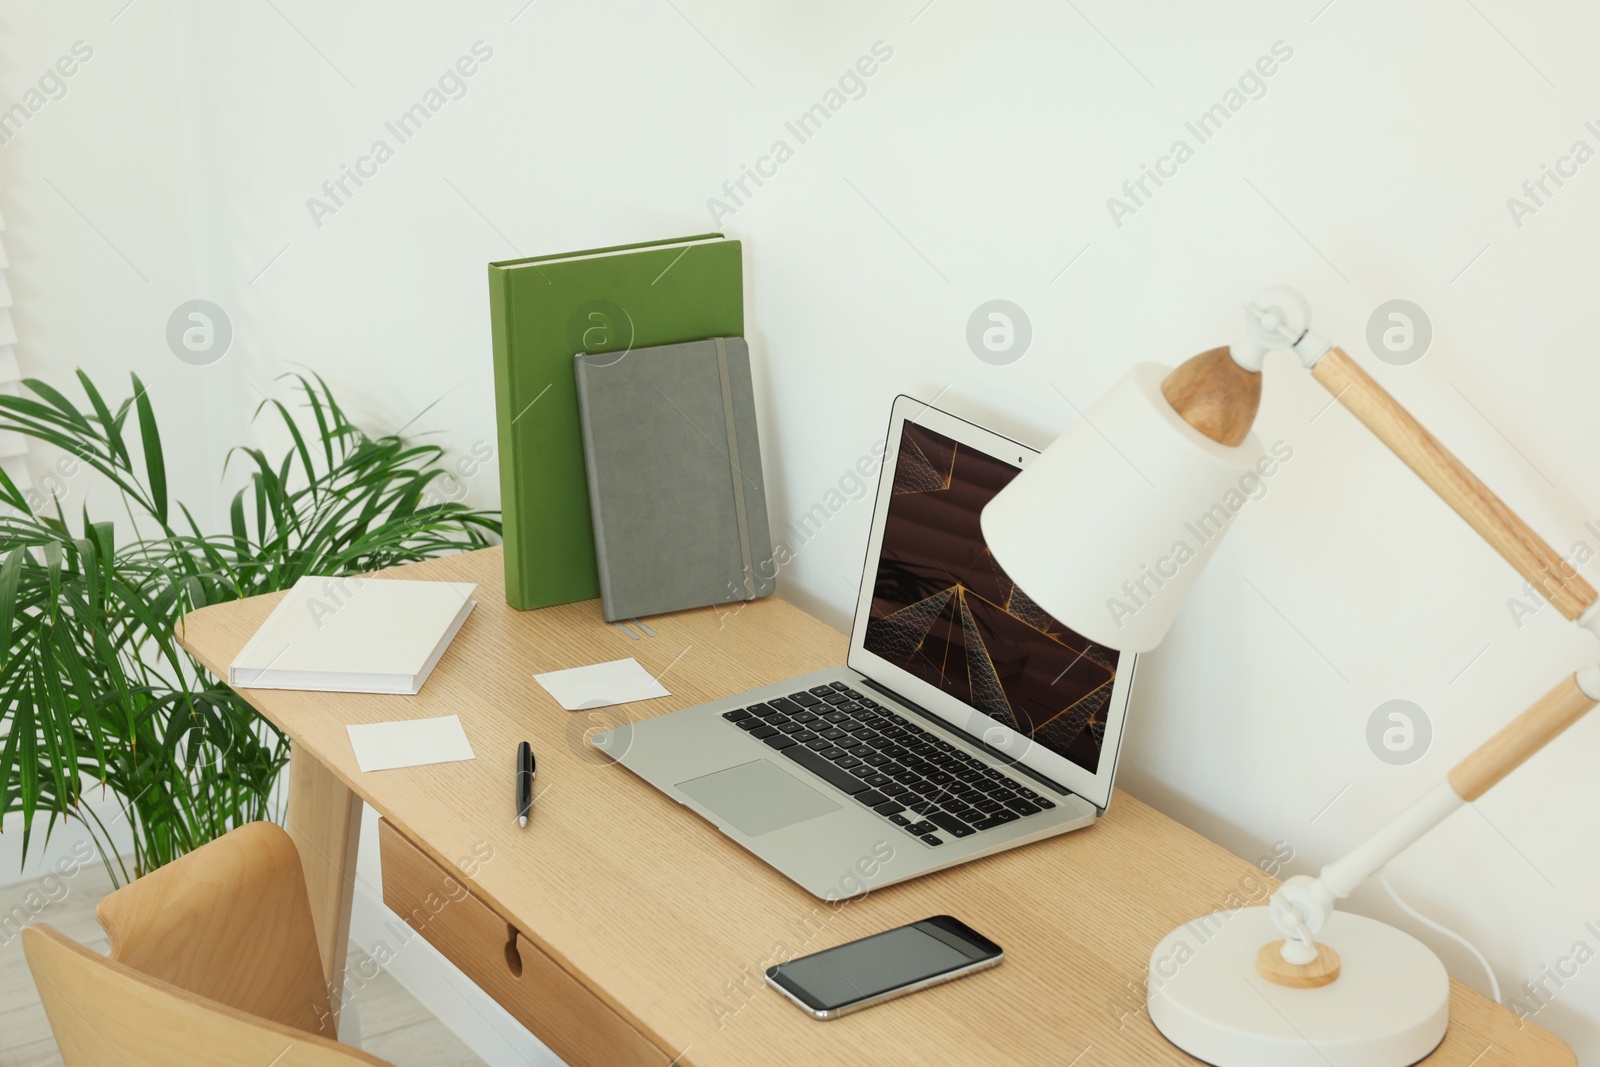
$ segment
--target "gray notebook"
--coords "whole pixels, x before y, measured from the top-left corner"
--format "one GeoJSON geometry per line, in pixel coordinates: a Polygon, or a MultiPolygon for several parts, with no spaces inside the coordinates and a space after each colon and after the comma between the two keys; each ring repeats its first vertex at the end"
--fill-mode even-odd
{"type": "Polygon", "coordinates": [[[612,621],[765,596],[774,591],[776,571],[765,500],[748,347],[741,337],[729,337],[610,353],[575,356],[575,374],[604,616],[612,621]]]}

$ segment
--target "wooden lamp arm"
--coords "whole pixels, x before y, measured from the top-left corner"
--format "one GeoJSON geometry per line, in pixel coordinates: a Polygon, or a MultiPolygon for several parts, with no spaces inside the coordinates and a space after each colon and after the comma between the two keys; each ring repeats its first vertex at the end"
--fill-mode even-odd
{"type": "MultiPolygon", "coordinates": [[[[1587,581],[1342,349],[1332,346],[1312,364],[1312,375],[1323,385],[1570,620],[1578,620],[1600,635],[1600,611],[1593,610],[1600,596],[1587,581]]],[[[1317,893],[1341,899],[1462,804],[1475,801],[1600,703],[1600,666],[1593,666],[1565,679],[1453,768],[1445,782],[1352,852],[1322,870],[1317,893]]]]}
{"type": "MultiPolygon", "coordinates": [[[[1570,620],[1580,620],[1600,599],[1597,590],[1342,349],[1331,347],[1313,366],[1312,375],[1323,385],[1570,620]]],[[[1600,702],[1600,670],[1594,668],[1563,681],[1453,769],[1449,776],[1450,784],[1464,802],[1476,800],[1600,702]]]]}
{"type": "MultiPolygon", "coordinates": [[[[1362,843],[1322,869],[1316,878],[1301,876],[1287,880],[1274,896],[1274,907],[1284,906],[1286,918],[1301,917],[1312,938],[1326,925],[1338,900],[1347,897],[1360,885],[1467,802],[1473,802],[1600,703],[1600,664],[1568,677],[1451,770],[1448,777],[1362,843]]],[[[1264,969],[1263,975],[1277,982],[1278,978],[1264,969]]]]}
{"type": "Polygon", "coordinates": [[[1464,802],[1474,802],[1600,703],[1600,684],[1600,670],[1591,669],[1564,680],[1454,767],[1448,777],[1451,786],[1464,802]]]}
{"type": "MultiPolygon", "coordinates": [[[[1380,439],[1569,620],[1577,620],[1600,599],[1600,593],[1375,380],[1338,347],[1323,344],[1295,345],[1314,376],[1338,401],[1380,439]]],[[[1231,447],[1245,441],[1254,422],[1261,398],[1261,372],[1244,368],[1229,348],[1217,348],[1196,356],[1175,369],[1164,382],[1163,392],[1175,411],[1201,434],[1231,447]]]]}
{"type": "Polygon", "coordinates": [[[1259,292],[1245,308],[1245,334],[1239,343],[1198,354],[1172,371],[1163,382],[1163,393],[1174,411],[1199,433],[1226,446],[1238,446],[1248,437],[1261,400],[1261,371],[1267,351],[1285,348],[1293,350],[1312,375],[1569,619],[1582,622],[1600,636],[1600,593],[1479,479],[1392,396],[1343,351],[1309,330],[1310,310],[1303,297],[1292,289],[1277,286],[1259,292]]]}
{"type": "Polygon", "coordinates": [[[1590,584],[1393,397],[1341,349],[1333,346],[1312,369],[1313,376],[1481,535],[1497,551],[1570,620],[1577,620],[1600,596],[1590,584]]]}

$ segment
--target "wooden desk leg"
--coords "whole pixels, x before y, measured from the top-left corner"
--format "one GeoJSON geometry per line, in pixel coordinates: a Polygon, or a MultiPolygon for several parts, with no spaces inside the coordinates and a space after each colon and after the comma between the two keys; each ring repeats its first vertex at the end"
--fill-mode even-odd
{"type": "Polygon", "coordinates": [[[338,1020],[344,984],[363,802],[329,770],[297,744],[292,744],[286,828],[299,851],[334,1018],[338,1020]]]}

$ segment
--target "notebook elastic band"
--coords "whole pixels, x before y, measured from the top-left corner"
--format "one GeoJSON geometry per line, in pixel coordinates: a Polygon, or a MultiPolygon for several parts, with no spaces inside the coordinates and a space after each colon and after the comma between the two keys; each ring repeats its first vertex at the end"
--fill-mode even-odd
{"type": "Polygon", "coordinates": [[[744,478],[740,461],[732,389],[725,340],[719,336],[715,341],[720,378],[729,458],[733,483],[739,540],[743,564],[745,599],[753,599],[755,595],[754,574],[743,484],[744,478]]]}

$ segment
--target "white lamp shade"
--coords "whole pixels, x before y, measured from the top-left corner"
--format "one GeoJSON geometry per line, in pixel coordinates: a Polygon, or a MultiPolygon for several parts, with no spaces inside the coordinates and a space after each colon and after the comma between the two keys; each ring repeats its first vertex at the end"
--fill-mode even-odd
{"type": "Polygon", "coordinates": [[[1261,484],[1256,465],[1264,453],[1253,435],[1237,448],[1214,442],[1186,423],[1161,393],[1168,368],[1148,363],[1135,366],[1080,419],[1038,456],[986,506],[980,519],[984,536],[997,562],[1029,597],[1068,628],[1108,648],[1133,652],[1147,652],[1161,641],[1233,519],[1261,484]]]}

